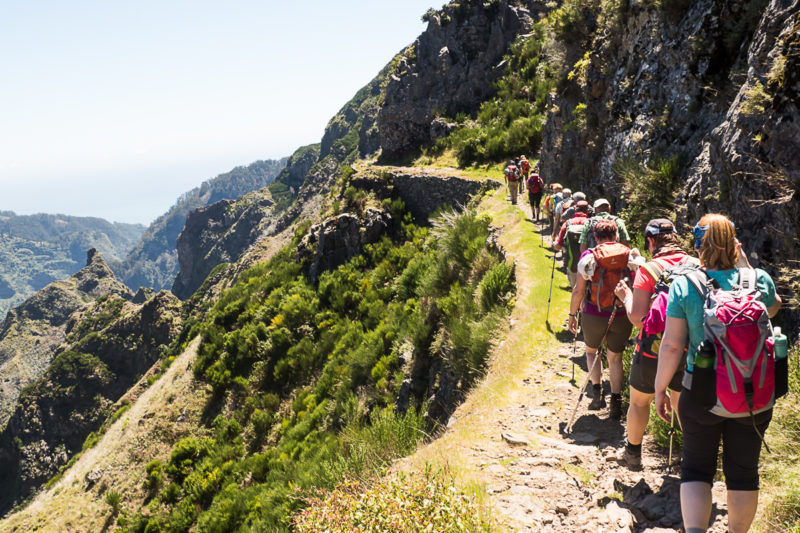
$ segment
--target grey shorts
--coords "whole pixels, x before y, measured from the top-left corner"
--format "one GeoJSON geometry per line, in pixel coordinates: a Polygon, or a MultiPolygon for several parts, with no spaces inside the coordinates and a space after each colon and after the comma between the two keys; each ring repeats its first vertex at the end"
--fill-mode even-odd
{"type": "MultiPolygon", "coordinates": [[[[632,325],[624,312],[618,314],[614,319],[608,332],[605,344],[610,352],[619,353],[623,351],[632,331],[632,325]]],[[[591,349],[595,349],[599,348],[609,321],[609,316],[599,316],[583,313],[581,323],[586,346],[591,349]]]]}

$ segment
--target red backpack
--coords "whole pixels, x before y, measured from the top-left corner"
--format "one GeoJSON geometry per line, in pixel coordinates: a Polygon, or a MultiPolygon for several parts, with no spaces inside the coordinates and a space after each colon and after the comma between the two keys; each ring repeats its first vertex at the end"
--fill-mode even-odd
{"type": "Polygon", "coordinates": [[[596,268],[587,288],[589,301],[603,311],[609,311],[613,310],[616,297],[614,291],[618,282],[630,273],[627,266],[630,248],[620,243],[614,242],[606,242],[591,250],[596,264],[596,268]]]}
{"type": "Polygon", "coordinates": [[[506,175],[509,181],[516,181],[518,177],[517,174],[517,167],[514,165],[509,165],[506,170],[506,175]]]}
{"type": "Polygon", "coordinates": [[[532,193],[537,194],[541,192],[543,188],[544,184],[542,178],[538,174],[534,173],[528,177],[528,184],[527,182],[528,190],[532,193]]]}
{"type": "Polygon", "coordinates": [[[530,165],[528,160],[527,159],[523,159],[520,163],[521,168],[524,173],[528,173],[530,170],[530,165]]]}
{"type": "Polygon", "coordinates": [[[716,388],[716,403],[707,406],[713,414],[728,418],[747,417],[769,409],[775,404],[775,361],[771,339],[772,328],[766,306],[761,300],[761,294],[756,285],[756,274],[753,268],[740,268],[738,272],[739,280],[730,290],[723,290],[702,270],[696,270],[686,276],[693,287],[700,293],[704,303],[704,343],[711,343],[715,354],[713,367],[715,378],[708,386],[716,388]]]}

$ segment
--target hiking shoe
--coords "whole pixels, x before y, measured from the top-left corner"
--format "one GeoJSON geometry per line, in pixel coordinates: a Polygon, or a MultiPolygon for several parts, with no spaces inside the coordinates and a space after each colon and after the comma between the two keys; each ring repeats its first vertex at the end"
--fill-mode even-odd
{"type": "Polygon", "coordinates": [[[595,390],[592,400],[588,407],[589,410],[599,410],[605,408],[607,404],[606,403],[603,393],[600,391],[595,390]]]}
{"type": "Polygon", "coordinates": [[[637,470],[641,469],[642,465],[641,454],[637,454],[631,451],[626,444],[623,449],[617,456],[617,462],[627,467],[632,470],[637,470]]]}
{"type": "Polygon", "coordinates": [[[622,416],[622,400],[621,395],[617,394],[612,394],[610,400],[610,418],[616,420],[620,420],[622,416]]]}

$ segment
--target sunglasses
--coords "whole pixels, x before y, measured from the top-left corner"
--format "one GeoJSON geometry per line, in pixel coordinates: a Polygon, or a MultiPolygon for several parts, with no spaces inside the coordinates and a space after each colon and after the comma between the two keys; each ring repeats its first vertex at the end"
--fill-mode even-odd
{"type": "MultiPolygon", "coordinates": [[[[699,224],[694,226],[693,230],[693,234],[695,241],[695,247],[698,251],[702,244],[704,237],[710,226],[706,225],[700,226],[699,224]]],[[[735,224],[731,221],[730,223],[735,232],[736,231],[735,224]]]]}

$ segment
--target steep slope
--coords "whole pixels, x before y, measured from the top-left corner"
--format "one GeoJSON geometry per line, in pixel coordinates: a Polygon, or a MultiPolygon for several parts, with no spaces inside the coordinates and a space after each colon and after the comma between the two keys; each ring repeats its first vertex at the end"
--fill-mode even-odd
{"type": "Polygon", "coordinates": [[[178,271],[176,240],[184,226],[186,217],[190,211],[227,199],[234,199],[251,191],[265,187],[270,184],[286,165],[287,159],[258,161],[246,166],[240,166],[205,182],[180,197],[169,211],[154,221],[146,230],[137,244],[123,260],[112,264],[114,270],[122,281],[134,291],[143,286],[152,288],[157,291],[170,288],[178,271]]]}
{"type": "Polygon", "coordinates": [[[10,211],[2,211],[0,215],[0,317],[4,317],[7,310],[55,280],[65,279],[80,269],[87,249],[96,248],[110,261],[120,260],[129,252],[144,230],[143,226],[136,224],[112,223],[99,218],[41,214],[31,215],[17,215],[10,211]]]}
{"type": "Polygon", "coordinates": [[[21,390],[44,374],[55,354],[57,348],[66,338],[68,331],[68,320],[71,314],[100,297],[119,297],[129,299],[133,295],[122,283],[118,282],[100,253],[91,248],[88,254],[86,266],[66,280],[54,282],[38,292],[17,307],[11,309],[0,327],[0,428],[5,428],[21,390]]]}
{"type": "Polygon", "coordinates": [[[51,478],[84,444],[91,432],[98,430],[103,422],[114,412],[114,405],[143,374],[160,358],[179,331],[181,322],[179,301],[165,290],[140,306],[117,296],[103,297],[73,314],[67,326],[68,337],[57,349],[44,374],[20,392],[15,409],[0,437],[0,470],[7,472],[9,481],[0,490],[0,512],[7,510],[11,504],[24,498],[44,482],[51,478]]]}

